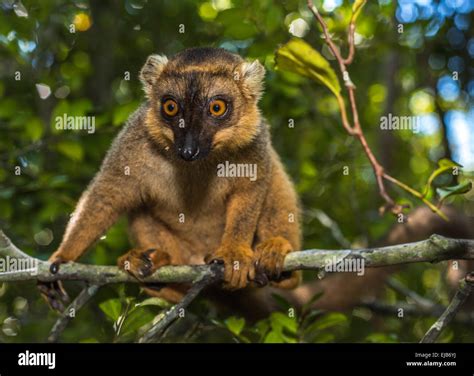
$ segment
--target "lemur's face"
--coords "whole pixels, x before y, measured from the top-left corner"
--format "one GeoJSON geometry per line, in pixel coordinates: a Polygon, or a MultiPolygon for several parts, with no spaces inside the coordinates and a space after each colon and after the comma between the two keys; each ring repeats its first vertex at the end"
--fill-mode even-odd
{"type": "Polygon", "coordinates": [[[257,62],[251,63],[244,62],[240,57],[220,49],[201,48],[183,51],[168,62],[166,58],[158,57],[159,63],[150,62],[151,56],[142,71],[142,76],[149,101],[149,112],[147,116],[147,128],[151,136],[161,145],[174,149],[178,156],[187,161],[192,161],[204,158],[211,152],[223,148],[232,149],[241,147],[249,143],[256,136],[260,119],[257,103],[260,96],[264,71],[263,67],[257,62]],[[156,78],[148,80],[151,70],[156,78]]]}

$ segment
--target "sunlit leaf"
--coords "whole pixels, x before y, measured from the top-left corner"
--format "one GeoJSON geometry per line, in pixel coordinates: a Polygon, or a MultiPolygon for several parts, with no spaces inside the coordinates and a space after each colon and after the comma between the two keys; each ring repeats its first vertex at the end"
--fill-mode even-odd
{"type": "Polygon", "coordinates": [[[276,51],[276,68],[280,70],[288,71],[299,74],[303,76],[308,77],[325,86],[335,95],[339,96],[341,88],[336,74],[326,59],[317,51],[304,41],[300,39],[293,39],[276,51]]]}
{"type": "Polygon", "coordinates": [[[119,317],[122,310],[122,305],[120,300],[118,299],[109,299],[99,304],[99,308],[105,313],[108,318],[115,322],[119,317]]]}
{"type": "Polygon", "coordinates": [[[228,329],[234,334],[238,336],[244,328],[245,326],[245,319],[243,318],[238,318],[234,316],[232,316],[225,320],[225,324],[228,329]]]}
{"type": "Polygon", "coordinates": [[[297,331],[297,323],[295,319],[288,316],[280,312],[275,312],[271,314],[270,319],[271,325],[273,329],[278,330],[279,328],[286,329],[291,333],[295,334],[297,331]]]}
{"type": "Polygon", "coordinates": [[[265,336],[264,343],[285,343],[285,339],[284,338],[280,332],[272,331],[265,336]]]}
{"type": "Polygon", "coordinates": [[[352,17],[352,21],[355,22],[362,10],[362,9],[366,2],[366,0],[355,0],[353,4],[352,9],[353,14],[352,17]]]}

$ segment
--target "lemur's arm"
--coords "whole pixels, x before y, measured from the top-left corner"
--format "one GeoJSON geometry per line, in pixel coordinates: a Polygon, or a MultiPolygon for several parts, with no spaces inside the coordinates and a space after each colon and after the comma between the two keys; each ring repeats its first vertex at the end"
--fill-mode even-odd
{"type": "Polygon", "coordinates": [[[64,262],[77,260],[108,228],[114,224],[120,215],[135,205],[137,194],[133,182],[133,178],[125,175],[120,176],[116,176],[107,170],[107,165],[94,179],[88,188],[82,195],[68,224],[60,246],[50,257],[50,262],[64,262]]]}
{"type": "Polygon", "coordinates": [[[208,256],[206,260],[211,261],[218,260],[224,263],[224,287],[231,289],[236,289],[245,287],[249,280],[253,280],[255,276],[254,259],[254,253],[252,249],[252,244],[255,234],[258,220],[265,195],[266,187],[266,183],[258,181],[254,182],[243,180],[246,178],[238,178],[242,180],[237,184],[238,189],[233,192],[228,199],[226,211],[226,224],[220,247],[213,253],[208,256]]]}
{"type": "Polygon", "coordinates": [[[140,120],[134,116],[115,140],[103,162],[101,168],[88,187],[83,193],[68,224],[60,246],[51,256],[49,260],[57,264],[69,261],[74,261],[81,257],[92,244],[115,223],[120,215],[137,207],[140,203],[142,189],[139,185],[140,163],[136,161],[144,153],[143,148],[139,148],[141,135],[136,130],[133,124],[138,124],[140,120]]]}

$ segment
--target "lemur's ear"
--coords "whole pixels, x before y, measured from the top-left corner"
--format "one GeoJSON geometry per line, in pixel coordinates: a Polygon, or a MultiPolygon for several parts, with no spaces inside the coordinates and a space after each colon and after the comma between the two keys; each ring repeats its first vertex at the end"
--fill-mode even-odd
{"type": "Polygon", "coordinates": [[[237,66],[234,72],[234,79],[240,82],[241,87],[243,92],[246,97],[254,99],[259,100],[262,94],[263,90],[264,79],[265,73],[265,69],[261,63],[257,59],[252,62],[243,62],[237,66]]]}
{"type": "Polygon", "coordinates": [[[140,76],[139,77],[143,85],[143,88],[147,96],[150,97],[152,92],[152,87],[157,80],[160,74],[168,62],[168,58],[164,55],[150,55],[147,60],[140,72],[140,76]]]}

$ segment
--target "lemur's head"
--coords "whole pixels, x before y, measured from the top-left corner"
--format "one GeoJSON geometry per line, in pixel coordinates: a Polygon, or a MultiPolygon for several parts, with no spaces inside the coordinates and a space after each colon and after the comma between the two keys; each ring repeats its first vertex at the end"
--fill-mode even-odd
{"type": "Polygon", "coordinates": [[[206,157],[212,151],[226,148],[226,150],[240,148],[251,142],[258,132],[260,117],[257,105],[262,93],[265,69],[258,61],[246,62],[239,56],[219,48],[192,48],[179,53],[170,59],[161,55],[151,55],[142,69],[140,75],[148,101],[146,126],[151,137],[162,146],[174,149],[179,156],[188,162],[206,157]]]}

